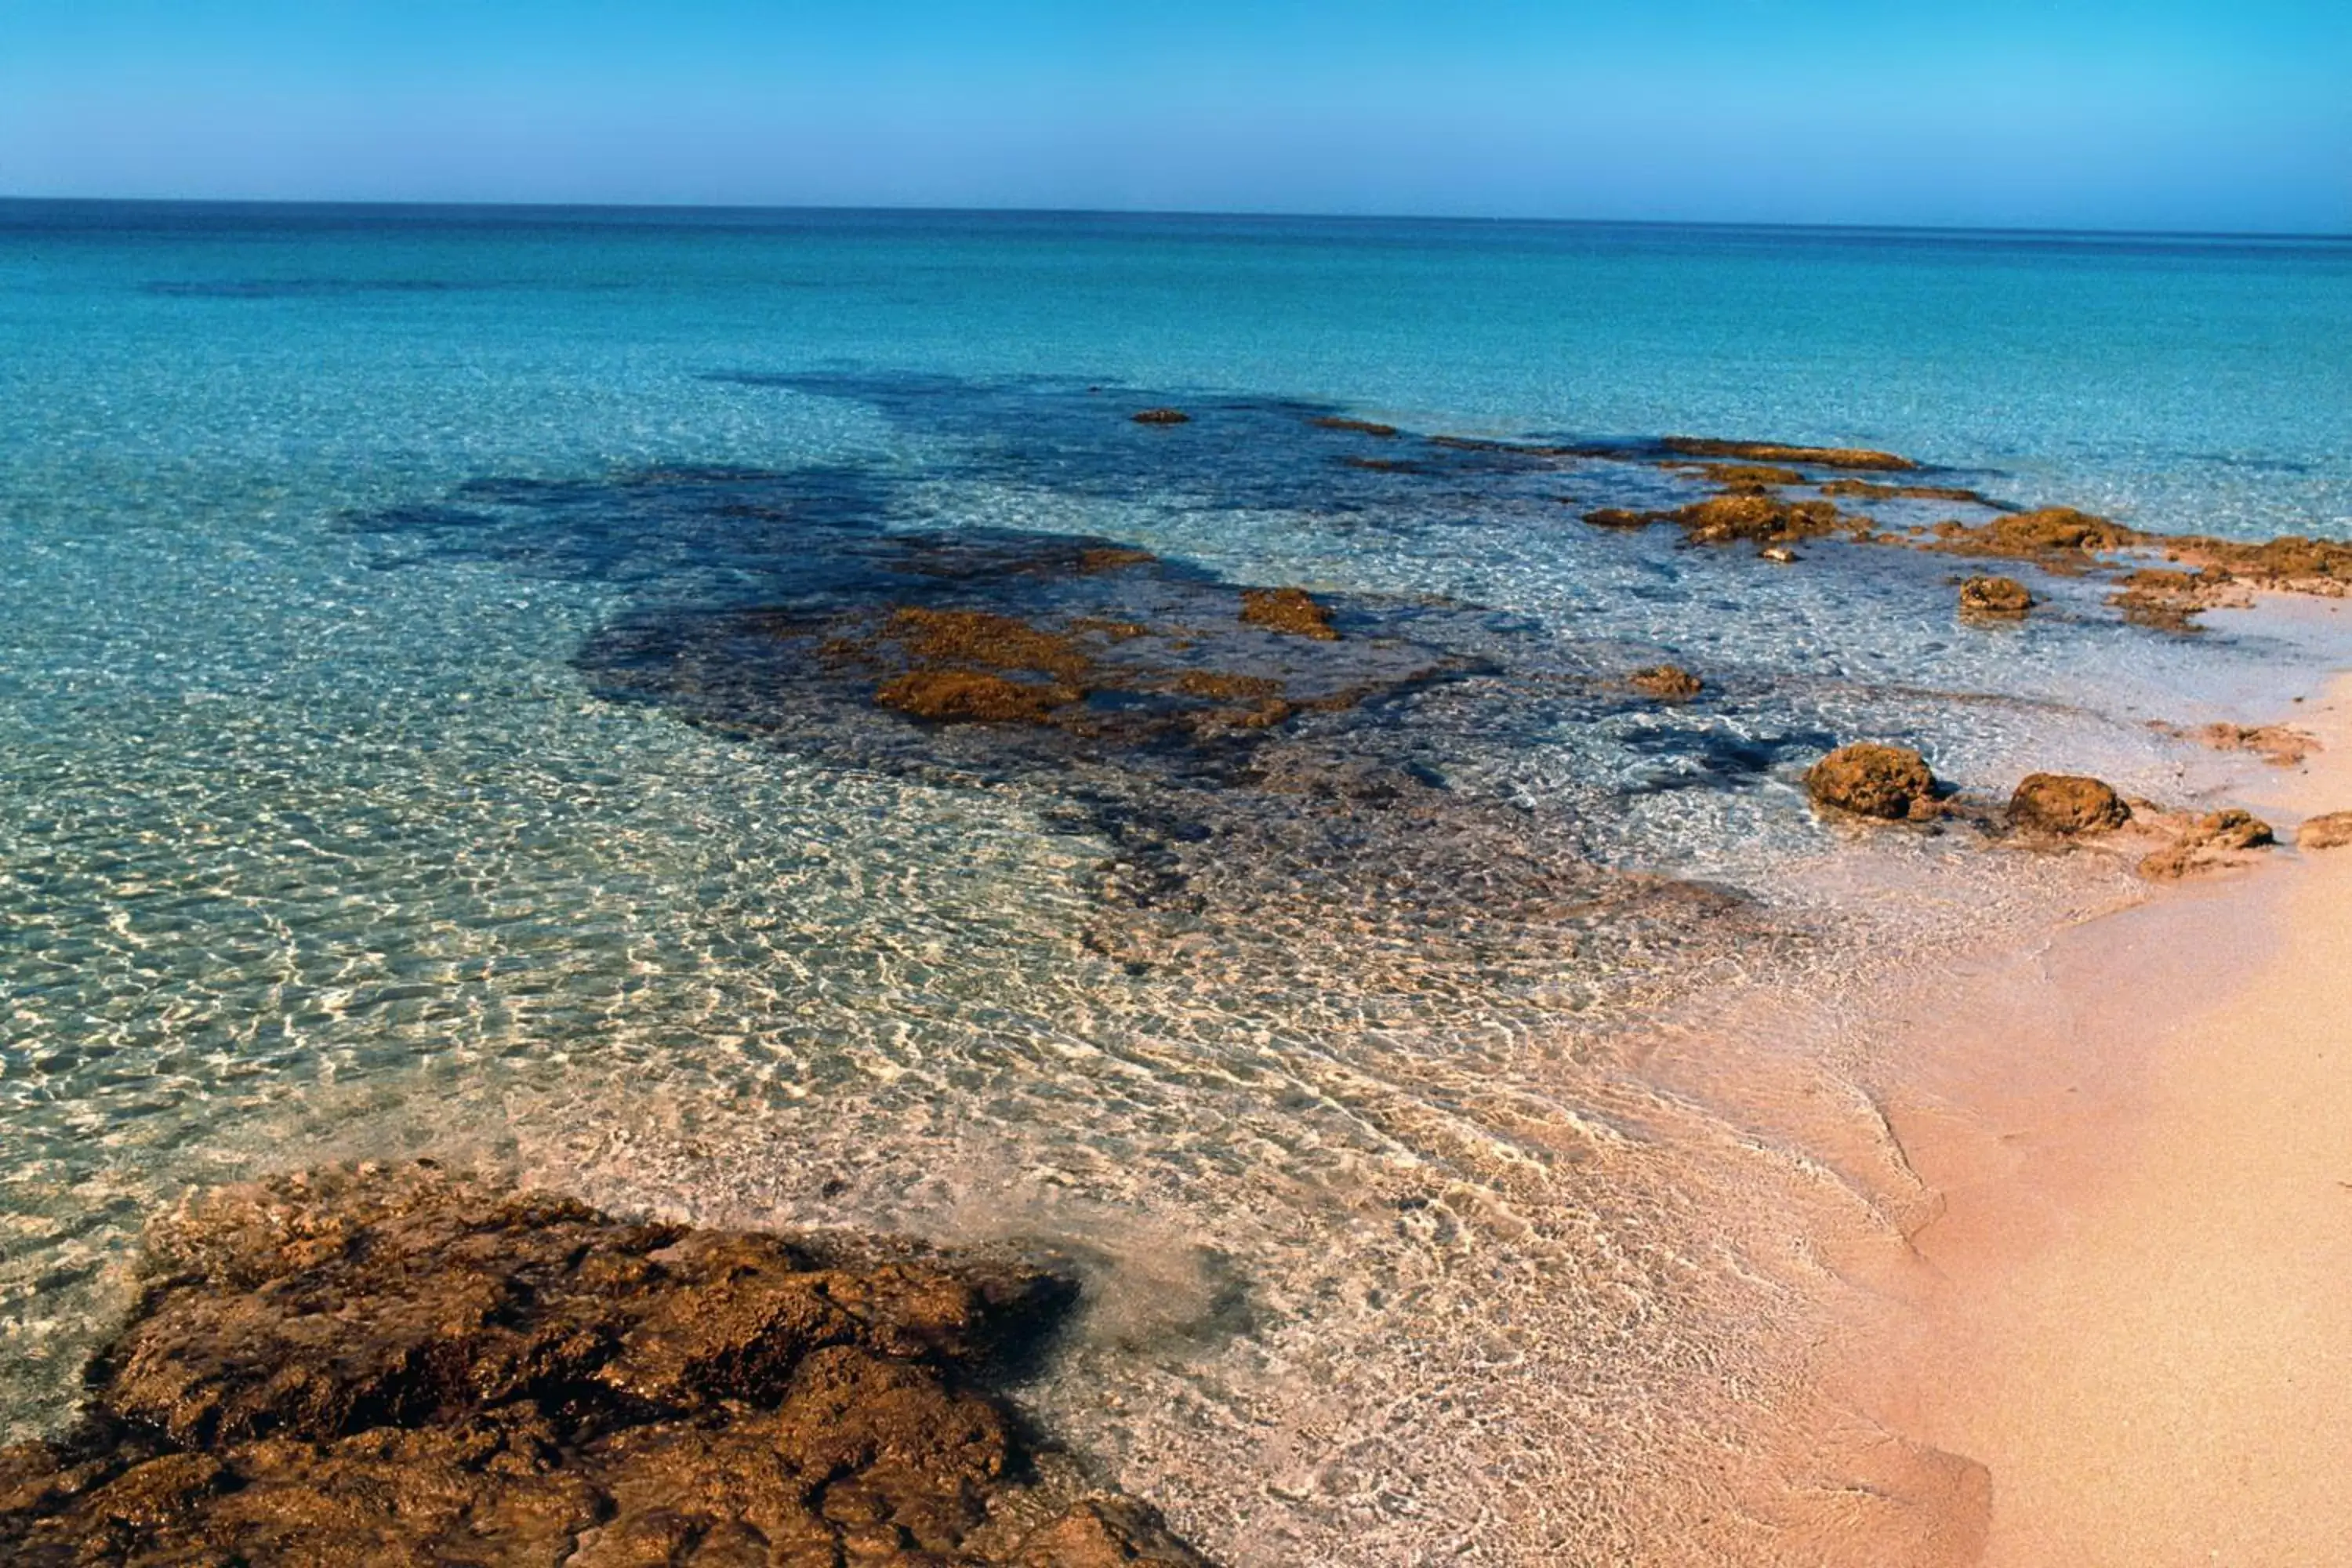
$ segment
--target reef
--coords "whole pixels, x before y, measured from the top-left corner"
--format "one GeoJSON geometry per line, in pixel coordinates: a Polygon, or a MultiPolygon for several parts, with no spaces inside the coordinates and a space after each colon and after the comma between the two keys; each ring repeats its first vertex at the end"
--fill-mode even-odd
{"type": "Polygon", "coordinates": [[[2024,618],[2037,603],[2031,592],[2015,579],[2003,576],[1974,576],[1961,584],[1958,603],[1963,615],[1974,619],[2010,620],[2024,618]]]}
{"type": "Polygon", "coordinates": [[[1937,815],[1939,787],[1922,754],[1911,749],[1874,742],[1856,742],[1838,748],[1815,763],[1805,775],[1806,789],[1816,803],[1855,816],[1884,820],[1923,820],[1937,815]]]}
{"type": "Polygon", "coordinates": [[[1139,1501],[1087,1485],[1076,1462],[1034,1441],[993,1387],[1050,1336],[1077,1293],[1067,1276],[1009,1255],[954,1257],[881,1237],[723,1232],[619,1220],[557,1195],[502,1189],[414,1165],[343,1167],[216,1194],[155,1226],[146,1289],[123,1330],[89,1364],[87,1419],[64,1437],[0,1451],[0,1545],[12,1563],[338,1568],[365,1564],[565,1564],[567,1568],[873,1563],[1066,1568],[1203,1564],[1139,1501]]]}
{"type": "Polygon", "coordinates": [[[2119,827],[2131,819],[2131,808],[2110,785],[2094,777],[2044,773],[2031,774],[2017,785],[2007,810],[2011,826],[2022,830],[2063,837],[2106,832],[2119,827]]]}
{"type": "Polygon", "coordinates": [[[1345,416],[1327,416],[1314,418],[1309,422],[1317,427],[1328,430],[1357,433],[1381,439],[1395,438],[1400,433],[1398,427],[1392,425],[1345,416]]]}

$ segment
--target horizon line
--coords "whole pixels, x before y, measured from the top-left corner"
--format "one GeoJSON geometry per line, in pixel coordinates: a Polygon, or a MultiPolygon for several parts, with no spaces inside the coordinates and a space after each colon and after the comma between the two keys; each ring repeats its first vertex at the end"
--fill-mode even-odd
{"type": "Polygon", "coordinates": [[[245,208],[326,208],[415,211],[655,214],[662,213],[894,215],[944,216],[1062,217],[1160,219],[1178,218],[1349,223],[1403,223],[1673,229],[1781,230],[1802,232],[2177,239],[2352,242],[2352,230],[2146,228],[1705,218],[1563,217],[1529,215],[1288,211],[1273,209],[1173,208],[760,202],[496,200],[478,198],[284,197],[24,195],[0,193],[0,205],[245,208]]]}

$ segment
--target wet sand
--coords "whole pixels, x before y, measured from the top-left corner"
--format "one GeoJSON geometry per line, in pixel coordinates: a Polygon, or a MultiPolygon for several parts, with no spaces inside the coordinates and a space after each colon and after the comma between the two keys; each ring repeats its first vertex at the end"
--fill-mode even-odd
{"type": "MultiPolygon", "coordinates": [[[[1918,1175],[1942,1195],[1942,1213],[1912,1238],[1917,1260],[1878,1330],[1858,1339],[1845,1372],[1860,1406],[1890,1433],[1981,1463],[1991,1484],[1981,1562],[1994,1565],[2343,1564],[2352,1557],[2352,848],[2306,854],[2281,850],[2266,868],[2169,892],[2147,906],[2080,927],[1973,985],[1973,1007],[1944,1018],[1940,1039],[1888,1091],[1889,1119],[1918,1175]]],[[[2352,682],[2294,716],[2327,745],[2303,768],[2248,781],[2283,833],[2301,816],[2352,807],[2352,682]]]]}

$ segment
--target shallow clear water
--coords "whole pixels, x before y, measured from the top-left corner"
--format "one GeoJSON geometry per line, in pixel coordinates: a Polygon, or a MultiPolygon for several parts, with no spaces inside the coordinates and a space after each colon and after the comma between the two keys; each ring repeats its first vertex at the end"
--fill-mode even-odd
{"type": "Polygon", "coordinates": [[[749,1223],[852,1222],[1057,1237],[1095,1258],[1097,1308],[1037,1403],[1051,1425],[1234,1561],[1503,1561],[1625,1539],[1628,1501],[1717,1403],[1751,1396],[1744,1350],[1812,1277],[1763,1254],[1799,1161],[1750,1091],[1644,1076],[1644,1031],[1728,992],[1898,957],[1931,928],[2021,929],[2121,895],[2111,870],[1989,853],[1965,835],[1856,838],[1804,810],[1795,776],[1839,738],[1908,739],[1971,791],[2060,765],[2172,799],[2220,787],[2225,768],[2145,727],[2273,706],[2310,687],[2332,648],[2242,627],[2186,640],[2121,625],[2092,579],[2037,581],[2054,608],[2006,631],[1957,623],[1945,560],[1822,545],[1796,567],[1582,526],[1580,510],[1690,493],[1638,464],[1461,459],[1309,423],[1345,411],[1430,431],[1608,438],[1680,431],[1892,447],[2006,500],[2084,504],[2155,529],[2352,535],[2352,246],[1486,225],[826,215],[374,213],[0,205],[0,1401],[19,1426],[63,1409],[143,1213],[188,1184],[338,1152],[469,1151],[604,1200],[749,1223]],[[838,567],[956,537],[1139,545],[1211,584],[1307,584],[1337,606],[1349,648],[1392,637],[1450,673],[1197,756],[1014,747],[816,703],[790,668],[697,686],[644,660],[648,647],[726,660],[728,616],[863,593],[838,567]],[[1633,700],[1621,676],[1665,657],[1703,670],[1713,690],[1687,709],[1633,700]],[[1352,767],[1409,781],[1402,804],[1267,784],[1352,767]],[[1194,423],[1150,430],[1125,415],[1173,401],[1194,423]],[[1409,450],[1422,472],[1350,466],[1409,450]]]}

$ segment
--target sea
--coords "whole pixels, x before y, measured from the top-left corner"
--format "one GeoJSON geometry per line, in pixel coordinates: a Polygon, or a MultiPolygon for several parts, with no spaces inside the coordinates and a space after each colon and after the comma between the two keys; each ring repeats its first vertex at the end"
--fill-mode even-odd
{"type": "MultiPolygon", "coordinates": [[[[2016,626],[1960,618],[1950,556],[1811,541],[1790,561],[1582,519],[1703,494],[1651,444],[1672,435],[1883,448],[2006,506],[2074,506],[2158,532],[2352,538],[2352,240],[1081,214],[183,205],[0,201],[0,1428],[23,1438],[70,1417],[81,1363],[133,1298],[142,1226],[191,1190],[336,1158],[465,1162],[625,1211],[748,1226],[857,1226],[1051,1250],[1087,1282],[1080,1316],[1016,1394],[1040,1430],[1233,1564],[1666,1561],[1671,1542],[1771,1540],[1778,1430],[1807,1398],[1798,1341],[1846,1277],[1811,1241],[1825,1225],[1903,1236],[1927,1207],[1874,1099],[1869,984],[2021,942],[2144,895],[2115,859],[2032,852],[1966,826],[1862,828],[1810,808],[1802,772],[1846,740],[1915,745],[1963,797],[1996,802],[2028,771],[2086,772],[2170,805],[2228,801],[2247,767],[2174,731],[2288,710],[2345,661],[2326,623],[2217,616],[2194,634],[2128,623],[2101,575],[2015,568],[2044,603],[2016,626]],[[1129,659],[1078,727],[936,722],[870,700],[908,606],[1087,625],[1097,668],[1129,659]],[[1328,639],[1244,623],[1244,589],[1304,589],[1331,616],[1328,639]],[[1627,681],[1663,662],[1701,676],[1696,700],[1661,703],[1627,681]]],[[[1954,515],[1935,498],[1869,502],[1891,531],[1954,515]]]]}

